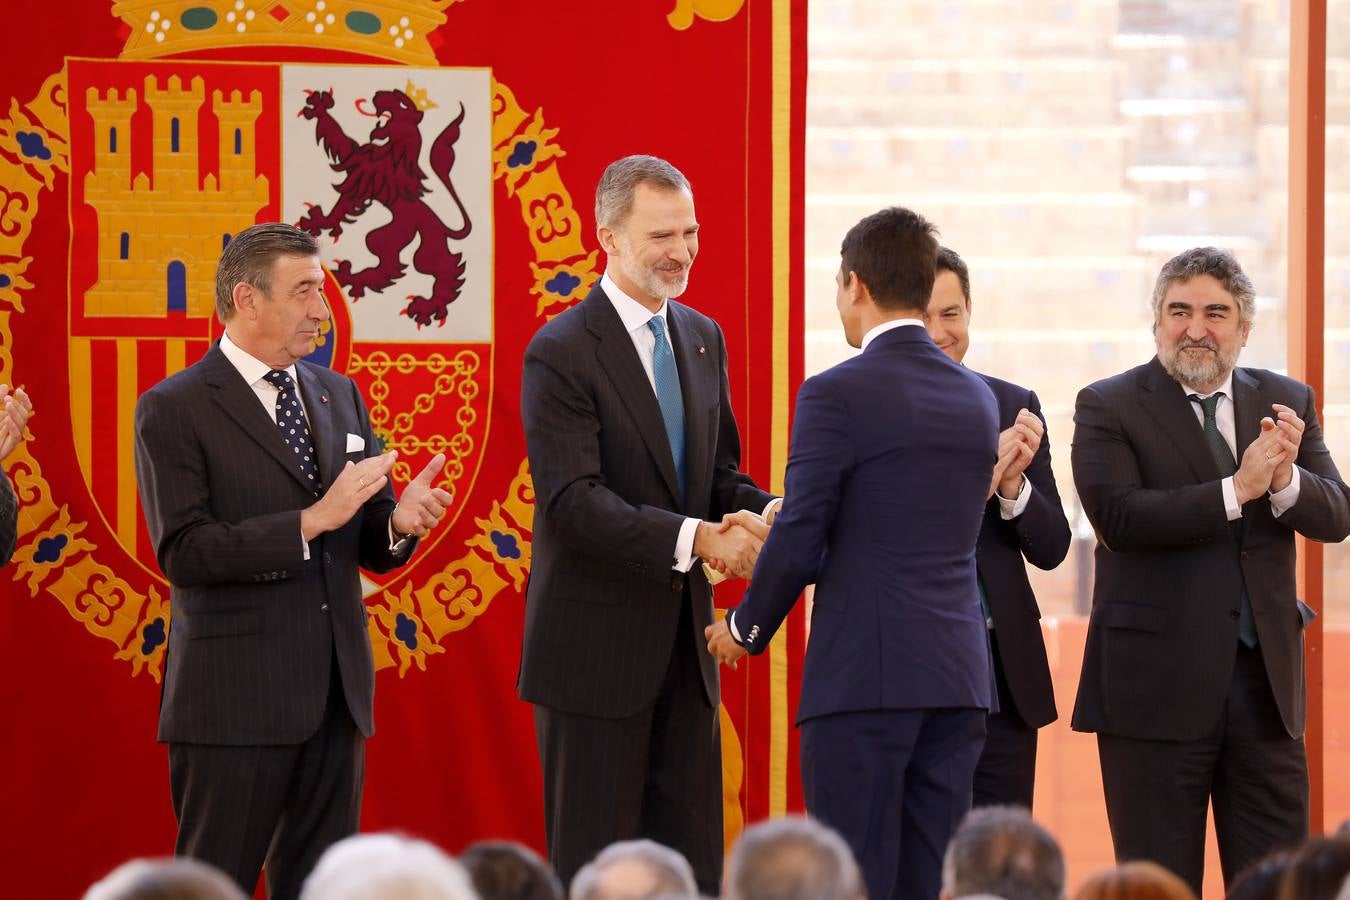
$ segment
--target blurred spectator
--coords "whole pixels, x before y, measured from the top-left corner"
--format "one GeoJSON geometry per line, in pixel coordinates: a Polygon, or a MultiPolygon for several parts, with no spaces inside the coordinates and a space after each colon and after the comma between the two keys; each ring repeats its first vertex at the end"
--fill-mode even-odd
{"type": "Polygon", "coordinates": [[[1096,873],[1083,884],[1074,896],[1074,900],[1197,900],[1195,895],[1185,881],[1157,864],[1146,861],[1134,861],[1096,873]]]}
{"type": "Polygon", "coordinates": [[[1065,886],[1065,862],[1060,848],[1053,836],[1035,821],[1024,808],[1012,806],[990,806],[975,809],[967,815],[949,845],[944,859],[942,900],[991,896],[1011,900],[1063,900],[1065,886]]]}
{"type": "Polygon", "coordinates": [[[570,887],[570,900],[651,900],[655,898],[695,898],[699,896],[692,868],[684,857],[676,851],[650,840],[642,839],[614,843],[602,851],[578,872],[570,887]]]}
{"type": "Polygon", "coordinates": [[[1277,895],[1278,900],[1334,900],[1350,872],[1350,840],[1334,837],[1318,837],[1310,840],[1295,852],[1281,881],[1277,895]]]}
{"type": "Polygon", "coordinates": [[[460,854],[459,861],[469,872],[476,890],[482,900],[563,900],[565,895],[560,881],[545,861],[530,849],[518,843],[502,841],[486,841],[473,844],[460,854]]]}
{"type": "Polygon", "coordinates": [[[430,843],[394,834],[370,834],[348,837],[333,845],[325,852],[304,884],[300,900],[478,900],[469,876],[461,865],[430,843]]]}
{"type": "Polygon", "coordinates": [[[190,858],[169,858],[165,859],[137,859],[123,864],[88,889],[83,900],[246,900],[245,896],[232,879],[211,866],[190,858]]]}
{"type": "Polygon", "coordinates": [[[1226,900],[1277,900],[1281,881],[1294,858],[1295,853],[1288,851],[1281,851],[1272,854],[1241,873],[1226,894],[1226,900]]]}
{"type": "Polygon", "coordinates": [[[728,900],[858,900],[864,896],[860,870],[848,846],[836,832],[819,822],[801,817],[781,817],[752,826],[742,834],[731,854],[726,871],[724,897],[728,900]]]}

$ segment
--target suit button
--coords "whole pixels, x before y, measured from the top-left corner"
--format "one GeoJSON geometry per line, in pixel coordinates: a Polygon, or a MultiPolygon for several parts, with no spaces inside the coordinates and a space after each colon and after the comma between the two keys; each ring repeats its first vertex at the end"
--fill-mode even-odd
{"type": "Polygon", "coordinates": [[[325,565],[331,565],[331,556],[327,551],[323,555],[323,561],[325,565]]]}
{"type": "Polygon", "coordinates": [[[1229,613],[1230,619],[1236,620],[1240,618],[1240,612],[1236,609],[1232,609],[1229,613]]]}
{"type": "Polygon", "coordinates": [[[320,611],[326,613],[329,609],[329,605],[325,602],[320,604],[320,611]]]}
{"type": "Polygon", "coordinates": [[[1249,555],[1247,551],[1244,550],[1240,552],[1240,560],[1247,560],[1249,555]]]}

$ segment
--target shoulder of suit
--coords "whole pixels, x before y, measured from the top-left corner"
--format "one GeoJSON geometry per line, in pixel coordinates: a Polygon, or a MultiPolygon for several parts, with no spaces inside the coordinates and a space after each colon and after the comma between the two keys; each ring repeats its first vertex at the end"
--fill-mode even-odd
{"type": "Polygon", "coordinates": [[[204,375],[211,362],[206,356],[185,368],[165,378],[142,393],[142,396],[150,396],[158,398],[172,397],[199,389],[206,384],[204,375]]]}
{"type": "Polygon", "coordinates": [[[1284,392],[1300,396],[1304,395],[1311,389],[1307,384],[1296,379],[1270,370],[1247,367],[1239,367],[1238,371],[1259,383],[1262,390],[1284,392]]]}
{"type": "Polygon", "coordinates": [[[1083,390],[1091,390],[1099,394],[1108,395],[1133,390],[1139,381],[1149,373],[1151,364],[1146,363],[1091,383],[1083,388],[1083,390]]]}
{"type": "Polygon", "coordinates": [[[597,286],[588,297],[559,313],[541,326],[531,338],[530,345],[545,341],[568,338],[586,330],[586,312],[588,303],[608,303],[608,299],[597,286]]]}
{"type": "Polygon", "coordinates": [[[976,374],[987,383],[996,396],[1008,395],[1027,396],[1031,393],[1030,389],[1009,381],[981,372],[976,372],[976,374]]]}

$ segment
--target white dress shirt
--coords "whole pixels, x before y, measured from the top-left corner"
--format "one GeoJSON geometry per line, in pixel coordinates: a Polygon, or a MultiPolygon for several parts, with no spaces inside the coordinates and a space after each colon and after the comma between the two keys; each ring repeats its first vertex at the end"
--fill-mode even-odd
{"type": "MultiPolygon", "coordinates": [[[[654,395],[656,391],[654,371],[654,353],[656,336],[647,325],[651,318],[658,315],[663,320],[665,340],[670,343],[670,330],[668,326],[668,302],[664,300],[656,314],[619,288],[606,270],[601,279],[601,286],[619,316],[633,343],[654,395]]],[[[672,569],[680,572],[688,572],[697,558],[693,554],[694,537],[700,520],[695,518],[686,518],[678,534],[673,560],[672,569]]],[[[767,505],[760,515],[767,516],[775,505],[781,503],[781,498],[776,498],[767,505]]]]}
{"type": "MultiPolygon", "coordinates": [[[[1181,387],[1203,429],[1204,413],[1200,404],[1189,399],[1189,395],[1195,395],[1205,400],[1217,393],[1222,395],[1216,407],[1216,426],[1240,466],[1240,455],[1237,451],[1235,428],[1235,412],[1233,399],[1232,372],[1216,391],[1205,393],[1181,383],[1181,387]]],[[[1278,517],[1298,501],[1300,480],[1298,467],[1294,465],[1290,482],[1282,491],[1268,493],[1273,516],[1278,517]]],[[[1242,510],[1237,498],[1232,476],[1227,476],[1221,482],[1227,518],[1231,521],[1242,517],[1242,510]]]]}

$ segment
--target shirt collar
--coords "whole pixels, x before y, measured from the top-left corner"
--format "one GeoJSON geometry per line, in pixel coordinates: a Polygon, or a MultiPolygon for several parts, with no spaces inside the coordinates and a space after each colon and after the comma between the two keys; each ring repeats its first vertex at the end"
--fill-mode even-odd
{"type": "Polygon", "coordinates": [[[624,292],[605,271],[601,279],[601,286],[623,323],[626,330],[631,333],[645,327],[654,314],[663,319],[663,325],[667,323],[668,301],[663,301],[659,311],[653,313],[645,306],[624,292]]]}
{"type": "Polygon", "coordinates": [[[902,318],[885,321],[871,328],[863,337],[861,343],[861,350],[866,350],[869,344],[881,334],[901,326],[914,325],[925,328],[923,321],[915,318],[902,318]]]}
{"type": "MultiPolygon", "coordinates": [[[[239,373],[250,386],[255,384],[271,371],[272,367],[253,356],[233,342],[226,331],[222,336],[220,342],[220,350],[239,373]]],[[[294,382],[298,384],[295,363],[283,370],[288,373],[294,382]]]]}
{"type": "Polygon", "coordinates": [[[1233,399],[1233,374],[1231,369],[1223,383],[1215,390],[1208,393],[1202,392],[1187,384],[1181,383],[1182,390],[1189,396],[1193,394],[1198,396],[1201,399],[1205,399],[1218,393],[1223,393],[1231,402],[1233,399]]]}

